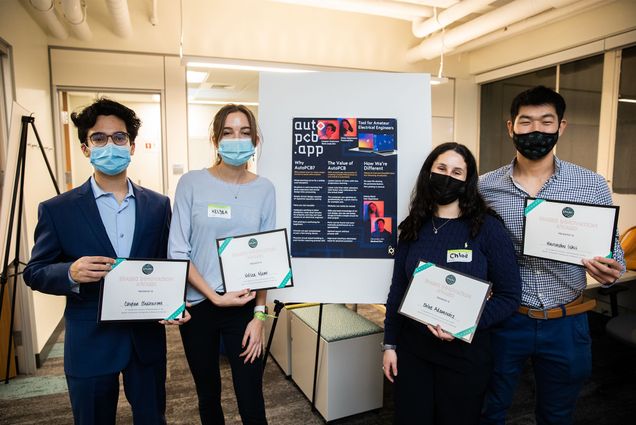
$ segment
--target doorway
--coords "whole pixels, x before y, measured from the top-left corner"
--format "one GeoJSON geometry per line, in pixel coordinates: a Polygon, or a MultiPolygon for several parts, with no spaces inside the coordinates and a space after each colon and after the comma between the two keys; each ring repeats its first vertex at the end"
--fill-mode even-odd
{"type": "Polygon", "coordinates": [[[63,149],[65,185],[66,190],[76,187],[84,183],[93,173],[93,168],[82,152],[75,128],[70,118],[72,112],[79,112],[99,98],[105,97],[118,102],[132,109],[141,120],[142,124],[135,142],[136,146],[135,151],[128,169],[128,177],[136,184],[160,193],[164,193],[163,151],[161,115],[161,95],[157,93],[113,92],[58,89],[58,99],[61,121],[60,125],[63,149]]]}

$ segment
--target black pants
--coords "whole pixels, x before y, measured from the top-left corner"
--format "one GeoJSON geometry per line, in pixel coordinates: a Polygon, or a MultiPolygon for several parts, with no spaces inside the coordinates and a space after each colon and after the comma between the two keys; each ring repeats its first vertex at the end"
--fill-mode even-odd
{"type": "Polygon", "coordinates": [[[263,366],[261,357],[252,363],[244,364],[244,358],[238,356],[244,350],[241,346],[246,327],[253,316],[253,302],[241,307],[216,307],[208,299],[189,309],[191,320],[180,327],[181,336],[189,366],[195,382],[198,397],[200,418],[203,425],[216,424],[224,424],[224,417],[221,404],[221,381],[219,363],[219,342],[222,335],[225,349],[231,366],[234,390],[237,398],[239,411],[243,424],[267,424],[262,389],[263,366]]]}
{"type": "MultiPolygon", "coordinates": [[[[133,425],[166,425],[165,413],[166,397],[165,389],[166,369],[165,361],[155,364],[143,364],[133,350],[130,362],[122,372],[124,391],[132,409],[133,425]]],[[[75,423],[77,425],[115,425],[119,393],[119,372],[95,377],[80,378],[66,375],[66,379],[75,423]]],[[[45,418],[40,419],[45,422],[45,418]]]]}
{"type": "Polygon", "coordinates": [[[478,340],[477,335],[470,346],[462,341],[442,342],[427,334],[414,330],[405,336],[408,331],[401,334],[398,344],[397,359],[398,374],[395,379],[394,393],[395,409],[395,424],[404,425],[418,424],[453,425],[464,425],[479,424],[481,410],[492,369],[491,353],[489,347],[489,339],[483,335],[478,340]]]}

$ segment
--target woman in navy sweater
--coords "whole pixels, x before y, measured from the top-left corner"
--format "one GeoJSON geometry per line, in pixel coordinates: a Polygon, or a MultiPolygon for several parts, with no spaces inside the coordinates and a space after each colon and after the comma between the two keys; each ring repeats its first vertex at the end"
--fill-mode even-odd
{"type": "Polygon", "coordinates": [[[392,282],[386,305],[383,369],[386,377],[394,383],[395,424],[477,424],[486,388],[492,369],[492,356],[488,331],[515,312],[521,299],[521,281],[512,242],[499,218],[488,208],[478,192],[478,174],[474,157],[465,146],[455,143],[446,143],[435,148],[424,162],[412,195],[408,217],[399,225],[400,234],[395,260],[392,282]],[[399,314],[398,309],[414,270],[421,259],[492,283],[492,293],[485,306],[471,344],[455,338],[440,328],[422,324],[399,314]],[[455,261],[448,254],[448,250],[470,250],[469,260],[455,261]]]}

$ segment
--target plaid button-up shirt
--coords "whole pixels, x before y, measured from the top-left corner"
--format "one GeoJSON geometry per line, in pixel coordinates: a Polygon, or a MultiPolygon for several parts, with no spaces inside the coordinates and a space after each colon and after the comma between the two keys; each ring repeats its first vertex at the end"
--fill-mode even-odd
{"type": "MultiPolygon", "coordinates": [[[[480,190],[487,203],[502,217],[511,236],[516,252],[522,280],[522,304],[531,308],[546,309],[569,303],[583,293],[586,286],[586,273],[584,267],[543,259],[523,256],[521,252],[525,198],[530,196],[513,178],[513,170],[517,160],[513,160],[510,164],[480,176],[480,190]]],[[[607,205],[612,205],[611,193],[603,177],[587,169],[559,159],[555,156],[555,171],[535,196],[539,198],[571,202],[607,205]]],[[[613,257],[624,266],[624,255],[619,243],[617,234],[615,238],[613,257]]]]}

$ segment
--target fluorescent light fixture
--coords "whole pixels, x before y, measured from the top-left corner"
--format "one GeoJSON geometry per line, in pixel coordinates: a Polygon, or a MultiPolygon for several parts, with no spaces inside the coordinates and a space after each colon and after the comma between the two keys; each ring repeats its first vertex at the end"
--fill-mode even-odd
{"type": "Polygon", "coordinates": [[[618,100],[619,102],[630,103],[636,103],[636,99],[626,98],[619,98],[618,100]]]}
{"type": "Polygon", "coordinates": [[[443,84],[448,83],[449,79],[446,77],[431,77],[430,81],[430,85],[439,85],[443,84]]]}
{"type": "Polygon", "coordinates": [[[330,67],[325,67],[310,65],[284,63],[265,61],[211,57],[191,56],[184,56],[180,62],[190,68],[226,69],[230,70],[247,71],[279,72],[281,73],[301,73],[321,71],[332,71],[341,69],[330,67]]]}
{"type": "Polygon", "coordinates": [[[201,83],[205,81],[208,75],[208,73],[203,71],[196,71],[188,70],[187,73],[187,83],[197,83],[197,84],[201,83]]]}
{"type": "Polygon", "coordinates": [[[239,104],[247,106],[257,106],[260,104],[257,102],[251,102],[235,101],[229,100],[225,101],[211,100],[195,100],[189,99],[188,102],[189,104],[193,104],[216,105],[224,105],[232,103],[235,104],[239,104]]]}
{"type": "Polygon", "coordinates": [[[280,67],[254,65],[246,65],[202,62],[188,62],[186,66],[200,68],[225,69],[244,71],[274,72],[283,73],[297,73],[316,72],[312,70],[280,67]]]}

